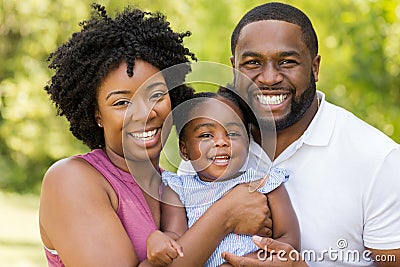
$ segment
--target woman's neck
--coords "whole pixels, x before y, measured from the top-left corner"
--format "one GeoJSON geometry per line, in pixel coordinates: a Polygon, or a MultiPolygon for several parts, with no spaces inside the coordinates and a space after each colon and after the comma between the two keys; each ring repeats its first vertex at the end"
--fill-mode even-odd
{"type": "Polygon", "coordinates": [[[111,149],[107,147],[103,149],[107,155],[112,163],[117,167],[125,172],[129,172],[144,191],[155,191],[155,189],[159,190],[158,189],[161,182],[161,177],[159,165],[159,158],[140,161],[125,158],[124,156],[120,155],[111,149]]]}

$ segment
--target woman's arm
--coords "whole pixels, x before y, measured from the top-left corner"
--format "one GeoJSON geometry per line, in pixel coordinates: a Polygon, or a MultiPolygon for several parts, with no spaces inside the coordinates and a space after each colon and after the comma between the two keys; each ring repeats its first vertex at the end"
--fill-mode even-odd
{"type": "Polygon", "coordinates": [[[67,266],[135,266],[139,263],[130,240],[115,211],[118,204],[113,190],[101,174],[83,160],[77,159],[65,159],[53,165],[45,175],[42,185],[39,216],[42,238],[45,245],[51,249],[56,249],[63,262],[67,266]]]}
{"type": "Polygon", "coordinates": [[[233,232],[243,234],[250,234],[261,233],[266,234],[270,231],[271,227],[269,216],[266,196],[258,192],[250,193],[249,184],[243,184],[237,186],[209,208],[192,227],[187,230],[177,241],[182,246],[184,255],[175,259],[170,266],[203,266],[219,244],[220,242],[228,233],[233,232]]]}
{"type": "MultiPolygon", "coordinates": [[[[154,231],[147,239],[146,245],[147,249],[147,261],[155,266],[166,266],[172,263],[173,260],[179,256],[183,256],[182,248],[175,240],[182,236],[188,228],[186,212],[178,196],[168,185],[164,190],[162,195],[161,212],[161,231],[154,231]]],[[[144,263],[139,266],[145,266],[144,263]]]]}
{"type": "Polygon", "coordinates": [[[267,194],[270,209],[272,217],[273,227],[273,238],[281,242],[289,244],[298,251],[300,251],[300,230],[298,220],[285,187],[282,183],[279,187],[267,194]]]}
{"type": "Polygon", "coordinates": [[[179,238],[187,231],[188,227],[187,217],[185,208],[179,198],[178,194],[171,189],[168,185],[164,190],[162,197],[161,209],[162,213],[161,220],[161,229],[164,233],[168,233],[170,236],[176,240],[179,238]]]}

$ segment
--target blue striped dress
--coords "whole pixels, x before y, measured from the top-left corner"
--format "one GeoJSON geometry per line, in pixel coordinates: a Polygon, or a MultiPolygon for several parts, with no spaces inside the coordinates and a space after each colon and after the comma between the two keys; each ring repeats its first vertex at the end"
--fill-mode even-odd
{"type": "MultiPolygon", "coordinates": [[[[163,182],[179,195],[180,200],[185,207],[188,220],[188,227],[191,227],[205,212],[210,206],[218,200],[228,191],[238,184],[246,183],[262,178],[256,175],[256,171],[252,169],[248,169],[241,175],[235,178],[228,180],[210,182],[202,181],[197,174],[193,175],[186,175],[180,176],[174,173],[166,171],[162,171],[162,178],[163,182]]],[[[221,256],[222,252],[227,251],[240,256],[256,251],[258,248],[252,241],[251,236],[245,235],[241,235],[229,233],[222,241],[206,263],[205,266],[210,267],[218,266],[225,262],[221,256]]],[[[268,179],[264,186],[258,189],[258,191],[265,194],[270,192],[275,189],[284,182],[288,180],[288,175],[285,170],[277,168],[271,168],[268,179]]]]}

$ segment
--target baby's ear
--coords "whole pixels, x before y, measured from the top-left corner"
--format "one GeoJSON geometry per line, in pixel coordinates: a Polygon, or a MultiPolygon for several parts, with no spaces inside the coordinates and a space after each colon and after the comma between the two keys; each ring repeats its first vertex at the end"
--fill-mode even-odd
{"type": "Polygon", "coordinates": [[[179,140],[179,149],[180,155],[183,160],[188,161],[189,159],[188,157],[186,144],[183,140],[179,140]]]}

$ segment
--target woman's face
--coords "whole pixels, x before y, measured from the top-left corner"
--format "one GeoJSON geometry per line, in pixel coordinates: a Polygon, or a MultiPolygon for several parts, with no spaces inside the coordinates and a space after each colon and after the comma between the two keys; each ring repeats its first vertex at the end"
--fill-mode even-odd
{"type": "Polygon", "coordinates": [[[96,113],[96,121],[101,124],[104,129],[105,144],[105,148],[108,155],[116,155],[121,157],[125,157],[130,160],[139,161],[150,160],[158,165],[159,156],[162,148],[161,135],[161,130],[169,113],[171,112],[171,104],[166,83],[159,69],[144,61],[140,60],[136,60],[134,70],[133,68],[134,75],[130,78],[126,72],[127,68],[126,63],[122,63],[118,68],[108,74],[105,78],[99,89],[98,96],[98,109],[96,113]]]}

